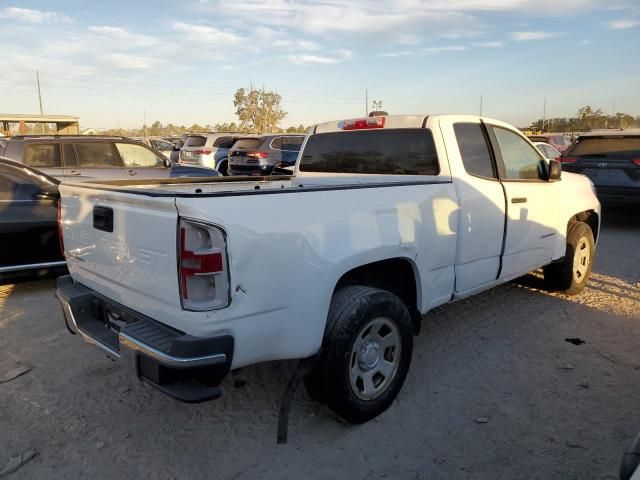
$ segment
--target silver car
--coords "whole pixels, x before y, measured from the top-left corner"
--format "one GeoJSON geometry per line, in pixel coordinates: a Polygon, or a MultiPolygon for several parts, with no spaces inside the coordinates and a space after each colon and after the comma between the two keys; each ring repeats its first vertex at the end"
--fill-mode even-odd
{"type": "Polygon", "coordinates": [[[229,149],[241,135],[240,133],[218,132],[219,133],[197,133],[189,134],[180,152],[179,159],[179,163],[189,165],[196,165],[210,168],[214,168],[224,175],[227,175],[229,149]]]}

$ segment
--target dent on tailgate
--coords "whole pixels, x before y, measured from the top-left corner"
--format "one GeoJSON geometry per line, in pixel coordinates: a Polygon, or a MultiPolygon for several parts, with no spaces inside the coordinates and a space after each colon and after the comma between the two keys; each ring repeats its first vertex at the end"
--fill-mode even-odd
{"type": "Polygon", "coordinates": [[[156,311],[162,311],[162,304],[180,308],[176,264],[177,213],[174,198],[159,198],[62,186],[62,227],[66,256],[70,270],[75,280],[121,303],[139,306],[153,316],[156,311]],[[113,232],[100,227],[102,214],[110,209],[113,215],[113,232]]]}

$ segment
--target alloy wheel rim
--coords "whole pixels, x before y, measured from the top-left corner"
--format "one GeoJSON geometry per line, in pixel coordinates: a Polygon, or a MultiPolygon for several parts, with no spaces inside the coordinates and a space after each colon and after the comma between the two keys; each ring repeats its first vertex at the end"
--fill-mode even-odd
{"type": "Polygon", "coordinates": [[[401,355],[401,339],[398,327],[388,317],[376,317],[366,324],[360,331],[353,345],[349,359],[349,371],[350,385],[353,392],[360,400],[371,401],[382,395],[393,381],[397,373],[401,355]]]}

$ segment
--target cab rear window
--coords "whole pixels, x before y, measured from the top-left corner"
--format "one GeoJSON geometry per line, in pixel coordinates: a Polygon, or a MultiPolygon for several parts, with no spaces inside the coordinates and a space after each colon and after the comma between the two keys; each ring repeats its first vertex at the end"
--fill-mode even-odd
{"type": "Polygon", "coordinates": [[[595,138],[584,137],[579,140],[567,154],[567,156],[588,156],[625,157],[640,157],[640,136],[630,137],[621,137],[593,137],[595,138]]]}
{"type": "Polygon", "coordinates": [[[415,175],[437,175],[440,171],[433,136],[429,129],[388,129],[386,130],[369,130],[346,132],[336,132],[311,135],[303,152],[300,165],[300,171],[313,172],[367,174],[415,175]]]}

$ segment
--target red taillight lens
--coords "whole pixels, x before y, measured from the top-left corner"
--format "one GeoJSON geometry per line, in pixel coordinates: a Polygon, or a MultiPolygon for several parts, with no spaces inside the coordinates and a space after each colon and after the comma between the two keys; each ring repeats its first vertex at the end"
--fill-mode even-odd
{"type": "Polygon", "coordinates": [[[573,163],[577,161],[577,158],[575,157],[569,157],[561,156],[556,159],[558,160],[562,163],[573,163]]]}
{"type": "Polygon", "coordinates": [[[248,157],[250,157],[258,159],[263,159],[268,157],[268,152],[252,152],[245,155],[248,157]]]}
{"type": "Polygon", "coordinates": [[[385,124],[386,117],[366,117],[368,118],[352,119],[343,121],[341,127],[344,130],[355,130],[366,129],[383,128],[385,124]]]}
{"type": "Polygon", "coordinates": [[[632,159],[632,162],[636,165],[640,166],[640,158],[634,158],[636,159],[632,159]]]}
{"type": "Polygon", "coordinates": [[[211,153],[211,150],[203,149],[199,150],[196,150],[192,153],[197,154],[207,155],[211,153]]]}
{"type": "Polygon", "coordinates": [[[58,233],[59,245],[62,256],[64,257],[64,243],[62,227],[62,219],[61,204],[61,200],[58,200],[57,205],[57,221],[58,233]]]}
{"type": "Polygon", "coordinates": [[[226,260],[226,242],[224,232],[215,226],[199,222],[181,219],[179,226],[178,246],[180,289],[183,308],[188,310],[203,311],[226,307],[229,302],[229,281],[226,260]]]}

